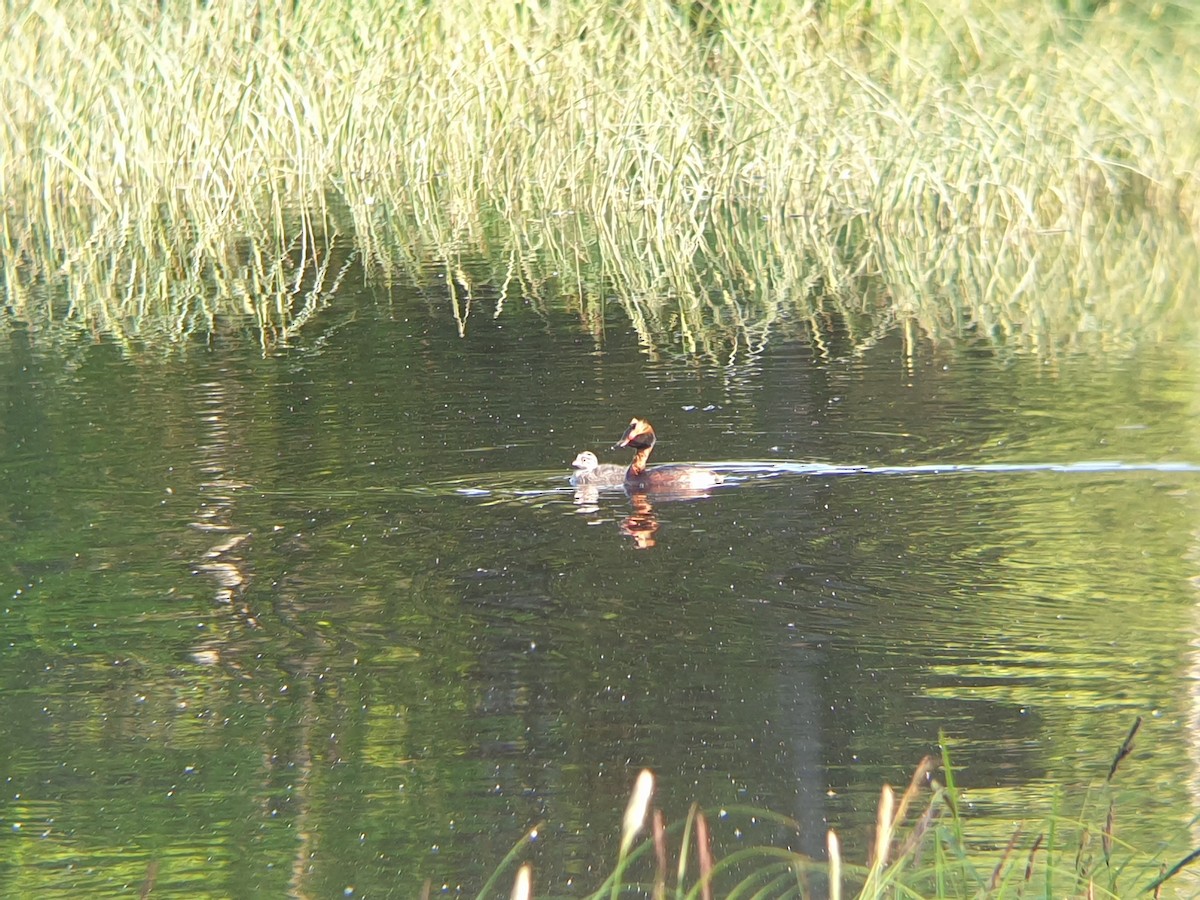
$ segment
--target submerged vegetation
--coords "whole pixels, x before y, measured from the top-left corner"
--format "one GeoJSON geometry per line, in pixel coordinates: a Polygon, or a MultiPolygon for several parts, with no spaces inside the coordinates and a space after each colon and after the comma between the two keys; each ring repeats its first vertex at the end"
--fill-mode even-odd
{"type": "MultiPolygon", "coordinates": [[[[930,756],[922,760],[899,799],[887,784],[881,792],[875,831],[865,864],[855,865],[843,860],[838,836],[829,830],[824,862],[779,846],[743,846],[719,860],[714,852],[712,826],[696,804],[680,827],[667,828],[662,810],[652,810],[653,774],[645,769],[638,776],[625,813],[615,869],[590,896],[594,900],[629,895],[659,898],[766,897],[858,897],[1084,897],[1161,896],[1162,888],[1200,858],[1200,849],[1169,865],[1159,854],[1145,854],[1119,840],[1117,802],[1111,783],[1123,759],[1130,753],[1142,720],[1138,717],[1115,756],[1102,789],[1088,795],[1073,815],[1059,808],[1043,823],[1020,822],[1005,842],[980,844],[969,837],[970,826],[944,743],[940,765],[930,756]],[[678,859],[673,861],[671,847],[678,847],[678,859]],[[644,829],[650,837],[638,842],[644,829]]],[[[721,814],[735,829],[766,821],[797,834],[801,827],[789,818],[754,809],[723,810],[721,814]]],[[[491,896],[507,867],[519,861],[538,832],[536,828],[513,849],[478,896],[491,896]]],[[[515,900],[533,898],[534,868],[527,862],[517,870],[510,896],[515,900]]]]}
{"type": "Polygon", "coordinates": [[[445,272],[460,329],[476,292],[567,302],[600,338],[603,304],[615,297],[647,344],[737,360],[782,328],[820,329],[834,313],[862,348],[893,327],[942,341],[971,333],[999,346],[1048,353],[1078,345],[1120,348],[1168,334],[1192,319],[1200,228],[1200,134],[1192,127],[1200,94],[1200,30],[1193,5],[1001,0],[993,4],[703,2],[558,0],[542,3],[181,2],[84,4],[36,0],[3,7],[0,76],[8,99],[0,124],[2,286],[9,314],[31,324],[154,340],[211,329],[220,316],[253,317],[266,341],[288,334],[332,298],[354,265],[375,285],[445,272]]]}

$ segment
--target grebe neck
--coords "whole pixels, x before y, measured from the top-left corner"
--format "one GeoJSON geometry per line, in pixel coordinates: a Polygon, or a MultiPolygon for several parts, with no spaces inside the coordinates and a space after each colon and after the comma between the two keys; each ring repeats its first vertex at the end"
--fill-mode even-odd
{"type": "Polygon", "coordinates": [[[653,444],[649,444],[651,445],[638,448],[631,464],[628,470],[629,475],[640,476],[646,471],[646,465],[652,450],[653,444]]]}

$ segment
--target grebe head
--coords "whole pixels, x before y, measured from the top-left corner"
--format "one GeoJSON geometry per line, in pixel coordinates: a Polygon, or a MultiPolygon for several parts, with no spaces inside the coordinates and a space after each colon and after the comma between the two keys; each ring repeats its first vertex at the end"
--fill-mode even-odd
{"type": "Polygon", "coordinates": [[[597,457],[592,451],[581,451],[575,458],[571,464],[574,469],[585,471],[596,469],[600,465],[597,457]]]}
{"type": "Polygon", "coordinates": [[[626,447],[632,447],[639,450],[653,447],[655,440],[654,430],[649,422],[635,417],[631,421],[618,443],[614,445],[614,449],[626,447]]]}

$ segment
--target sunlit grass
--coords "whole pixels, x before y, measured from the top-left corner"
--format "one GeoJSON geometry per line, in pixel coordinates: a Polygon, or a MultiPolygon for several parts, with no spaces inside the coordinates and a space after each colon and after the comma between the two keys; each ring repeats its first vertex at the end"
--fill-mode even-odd
{"type": "MultiPolygon", "coordinates": [[[[1110,786],[1139,729],[1142,720],[1136,720],[1102,784],[1080,804],[1065,800],[1046,820],[1022,823],[997,843],[975,834],[945,748],[940,762],[926,757],[899,798],[886,784],[881,791],[873,839],[867,860],[854,864],[842,858],[839,839],[832,829],[827,836],[827,858],[820,860],[774,845],[748,845],[718,859],[713,851],[707,815],[694,804],[681,825],[667,829],[663,813],[652,807],[653,776],[646,769],[639,775],[628,809],[638,811],[634,825],[627,811],[615,868],[589,897],[593,900],[624,895],[666,897],[878,898],[885,897],[1088,897],[1156,896],[1200,856],[1200,850],[1177,859],[1163,860],[1161,845],[1148,853],[1120,840],[1116,796],[1110,786]],[[649,816],[651,837],[634,843],[649,816]]],[[[801,826],[793,820],[761,809],[723,809],[720,818],[733,829],[767,822],[798,834],[801,826]]],[[[492,897],[503,873],[522,858],[537,829],[510,851],[479,895],[492,897]]],[[[527,862],[518,871],[512,897],[552,896],[533,892],[534,870],[527,862]]]]}
{"type": "Polygon", "coordinates": [[[1188,320],[1198,280],[1200,133],[1194,128],[1200,85],[1200,28],[1190,5],[1158,4],[1148,12],[1085,3],[830,4],[621,2],[370,4],[326,0],[284,5],[187,3],[82,5],[46,0],[3,8],[0,71],[8,100],[0,115],[1,247],[6,300],[23,315],[106,333],[181,336],[226,312],[264,323],[264,341],[289,332],[311,305],[296,286],[338,233],[374,282],[420,277],[432,261],[461,272],[460,259],[486,259],[493,281],[532,298],[577,304],[584,324],[597,329],[602,304],[615,297],[648,346],[738,360],[784,329],[820,329],[829,312],[850,324],[852,345],[865,348],[893,327],[947,341],[967,333],[1013,349],[1049,353],[1079,345],[1118,349],[1161,337],[1188,320]]]}

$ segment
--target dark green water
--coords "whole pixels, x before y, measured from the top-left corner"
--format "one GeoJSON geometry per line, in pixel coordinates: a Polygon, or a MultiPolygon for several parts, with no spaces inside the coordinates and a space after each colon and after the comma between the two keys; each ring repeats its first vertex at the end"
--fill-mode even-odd
{"type": "Polygon", "coordinates": [[[1054,804],[1072,816],[1101,782],[1135,715],[1146,722],[1116,781],[1124,840],[1171,863],[1188,851],[1199,786],[1200,348],[1194,337],[1120,356],[1002,360],[984,349],[922,346],[907,360],[897,334],[861,354],[799,338],[770,340],[760,354],[722,365],[647,353],[615,310],[600,348],[570,312],[509,302],[500,316],[475,312],[461,338],[444,294],[430,287],[377,300],[343,296],[288,346],[264,353],[248,323],[222,323],[217,338],[170,353],[132,353],[104,340],[51,341],[10,319],[0,341],[0,895],[50,897],[137,895],[152,871],[155,896],[416,896],[428,878],[434,892],[474,894],[525,830],[542,823],[531,857],[540,893],[576,894],[598,885],[613,863],[624,801],[640,766],[659,776],[658,805],[677,823],[695,800],[711,810],[721,849],[764,840],[818,853],[833,826],[853,859],[863,859],[881,783],[900,784],[947,733],[981,854],[1003,846],[1019,821],[1035,833],[1054,804]],[[621,491],[577,500],[564,477],[579,449],[606,450],[636,413],[659,429],[655,460],[726,462],[736,477],[708,498],[635,509],[621,491]],[[744,803],[795,816],[805,830],[791,837],[719,810],[744,803]]]}

